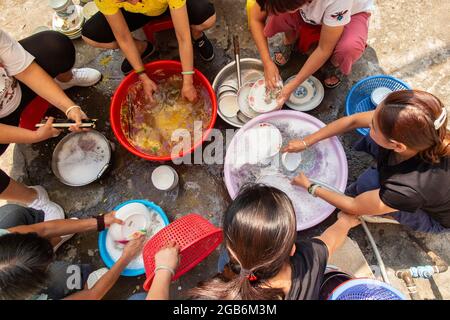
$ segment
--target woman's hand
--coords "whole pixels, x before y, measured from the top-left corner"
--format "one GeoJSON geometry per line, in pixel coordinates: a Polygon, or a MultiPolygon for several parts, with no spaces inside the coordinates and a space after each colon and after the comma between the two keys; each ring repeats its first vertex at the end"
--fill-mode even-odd
{"type": "Polygon", "coordinates": [[[306,143],[305,139],[296,139],[289,141],[287,145],[280,151],[283,153],[287,152],[290,153],[302,152],[308,148],[308,144],[306,143]]]}
{"type": "Polygon", "coordinates": [[[34,142],[40,142],[48,139],[51,138],[58,137],[61,132],[62,131],[52,127],[52,125],[54,121],[54,117],[49,117],[47,120],[45,125],[37,129],[34,133],[35,133],[35,137],[34,142]]]}
{"type": "Polygon", "coordinates": [[[182,92],[182,97],[192,103],[197,101],[198,97],[197,90],[196,90],[194,85],[191,83],[190,84],[184,83],[182,89],[181,94],[182,92]]]}
{"type": "Polygon", "coordinates": [[[70,126],[69,130],[71,131],[78,132],[83,130],[80,127],[81,124],[83,119],[88,119],[87,115],[83,112],[81,108],[75,107],[77,108],[72,108],[68,114],[67,115],[68,119],[75,121],[75,124],[71,126],[70,126]]]}
{"type": "Polygon", "coordinates": [[[358,215],[353,215],[340,211],[338,214],[338,219],[339,221],[343,221],[345,224],[349,226],[349,228],[353,228],[361,224],[361,221],[358,215]]]}
{"type": "Polygon", "coordinates": [[[108,227],[115,223],[118,224],[123,225],[124,222],[116,217],[116,212],[114,211],[112,211],[104,215],[105,226],[108,227]]]}
{"type": "Polygon", "coordinates": [[[284,86],[278,98],[277,99],[277,104],[278,108],[282,108],[285,103],[289,98],[292,93],[294,92],[297,87],[294,80],[293,82],[289,82],[286,86],[284,86]]]}
{"type": "Polygon", "coordinates": [[[272,90],[276,89],[278,86],[278,84],[281,79],[278,68],[274,62],[270,61],[267,65],[264,66],[264,71],[265,81],[267,89],[272,90]]]}
{"type": "Polygon", "coordinates": [[[177,269],[179,262],[179,252],[180,248],[179,247],[176,243],[175,241],[170,241],[166,246],[156,253],[155,258],[155,267],[162,266],[164,266],[170,268],[175,271],[177,269]]]}
{"type": "Polygon", "coordinates": [[[299,175],[294,178],[291,183],[294,185],[302,187],[306,189],[310,187],[311,183],[309,179],[307,178],[303,172],[300,172],[299,175]]]}
{"type": "Polygon", "coordinates": [[[141,74],[139,77],[142,82],[144,91],[146,95],[152,104],[154,102],[153,93],[157,90],[157,86],[155,82],[154,82],[145,74],[141,74]]]}
{"type": "Polygon", "coordinates": [[[121,257],[127,260],[127,261],[131,261],[132,260],[140,254],[141,254],[146,238],[143,234],[137,232],[134,236],[135,238],[127,243],[124,248],[121,257]]]}

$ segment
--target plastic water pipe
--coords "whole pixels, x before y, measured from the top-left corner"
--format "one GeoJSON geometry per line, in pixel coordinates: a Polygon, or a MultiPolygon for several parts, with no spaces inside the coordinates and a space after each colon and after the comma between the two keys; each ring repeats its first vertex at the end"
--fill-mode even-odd
{"type": "Polygon", "coordinates": [[[360,217],[361,223],[361,224],[364,230],[371,245],[378,263],[380,270],[381,275],[385,283],[390,284],[390,283],[383,260],[378,249],[375,241],[365,221],[361,218],[360,217]]]}
{"type": "MultiPolygon", "coordinates": [[[[388,284],[390,284],[390,283],[383,260],[381,256],[375,241],[365,221],[360,217],[361,224],[371,245],[373,251],[375,255],[378,265],[380,269],[380,272],[384,282],[388,284]]],[[[322,187],[326,188],[334,192],[338,193],[342,195],[346,195],[345,194],[336,188],[331,187],[327,185],[322,184],[318,180],[317,183],[322,185],[322,187]]]]}

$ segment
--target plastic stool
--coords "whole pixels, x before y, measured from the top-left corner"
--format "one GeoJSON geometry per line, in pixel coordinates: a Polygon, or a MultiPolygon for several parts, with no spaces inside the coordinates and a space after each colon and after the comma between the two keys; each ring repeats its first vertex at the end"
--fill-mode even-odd
{"type": "Polygon", "coordinates": [[[22,129],[23,128],[31,130],[36,130],[35,125],[39,123],[43,119],[45,114],[50,107],[50,103],[44,99],[37,95],[25,108],[21,114],[19,125],[22,129]]]}
{"type": "Polygon", "coordinates": [[[152,21],[146,24],[143,28],[143,30],[149,42],[153,44],[155,43],[155,33],[158,32],[165,30],[172,29],[174,28],[172,20],[170,16],[169,17],[165,17],[157,20],[152,21]]]}

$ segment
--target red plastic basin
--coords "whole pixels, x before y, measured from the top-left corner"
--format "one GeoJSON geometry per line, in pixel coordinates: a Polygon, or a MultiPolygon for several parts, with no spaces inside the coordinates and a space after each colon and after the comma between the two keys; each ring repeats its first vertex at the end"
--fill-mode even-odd
{"type": "MultiPolygon", "coordinates": [[[[207,139],[211,130],[215,125],[217,114],[217,103],[215,94],[209,81],[200,71],[195,70],[194,83],[199,84],[207,90],[211,103],[212,110],[210,123],[207,128],[203,133],[201,141],[197,141],[191,148],[190,150],[184,153],[181,152],[178,156],[154,156],[141,152],[129,143],[121,127],[120,118],[120,112],[123,100],[125,99],[129,86],[138,81],[138,77],[136,73],[131,73],[123,79],[113,96],[111,103],[110,110],[111,126],[114,133],[120,144],[130,152],[144,159],[152,161],[167,161],[182,157],[193,152],[198,147],[207,139]]],[[[145,65],[148,76],[154,81],[158,81],[177,73],[179,74],[182,70],[181,62],[169,60],[161,60],[159,61],[151,62],[145,65]],[[161,70],[165,71],[163,76],[154,73],[161,70]]]]}

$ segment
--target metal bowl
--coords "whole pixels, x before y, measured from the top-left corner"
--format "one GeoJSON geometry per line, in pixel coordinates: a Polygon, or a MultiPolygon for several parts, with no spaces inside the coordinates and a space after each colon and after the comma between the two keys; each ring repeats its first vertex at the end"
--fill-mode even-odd
{"type": "Polygon", "coordinates": [[[73,132],[64,137],[56,146],[53,152],[52,158],[52,162],[51,164],[53,173],[60,181],[66,185],[71,186],[84,186],[89,184],[101,178],[101,177],[109,167],[111,165],[112,155],[112,150],[110,141],[102,134],[99,131],[91,130],[87,133],[92,133],[98,135],[101,139],[105,141],[107,146],[106,155],[110,159],[107,159],[106,164],[102,169],[100,169],[96,177],[94,177],[89,181],[85,183],[80,184],[71,182],[64,179],[59,171],[57,163],[58,155],[61,150],[63,145],[69,140],[76,135],[84,134],[84,132],[73,132]]]}
{"type": "MultiPolygon", "coordinates": [[[[212,86],[214,91],[216,92],[224,82],[231,80],[237,81],[237,78],[235,62],[233,61],[227,65],[218,73],[213,82],[212,86]]],[[[242,58],[240,62],[242,78],[242,83],[247,82],[246,75],[249,76],[252,72],[257,71],[261,72],[261,76],[265,75],[264,74],[264,69],[262,61],[257,59],[249,58],[242,58]]],[[[238,128],[242,127],[245,123],[240,120],[237,116],[229,118],[224,116],[218,109],[218,115],[226,122],[233,126],[238,128]]]]}

